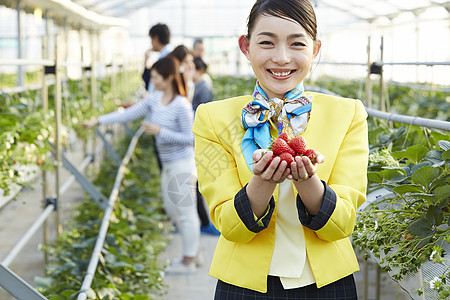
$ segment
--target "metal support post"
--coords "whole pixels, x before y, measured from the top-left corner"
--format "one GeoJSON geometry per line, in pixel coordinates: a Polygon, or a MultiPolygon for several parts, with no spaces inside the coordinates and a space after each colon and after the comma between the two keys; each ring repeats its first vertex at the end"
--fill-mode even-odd
{"type": "Polygon", "coordinates": [[[366,103],[367,107],[371,108],[372,106],[372,91],[371,72],[371,38],[369,35],[368,39],[367,50],[367,68],[366,87],[366,103]]]}
{"type": "MultiPolygon", "coordinates": [[[[42,68],[42,108],[45,114],[48,112],[48,93],[47,78],[47,74],[46,70],[48,70],[45,65],[42,68]]],[[[44,202],[50,194],[50,188],[48,180],[48,172],[44,170],[42,172],[42,182],[43,180],[42,189],[42,198],[44,202]]],[[[49,29],[46,25],[46,34],[42,38],[42,59],[49,59],[48,49],[49,47],[49,29]]],[[[46,219],[43,228],[43,244],[48,246],[49,237],[50,233],[49,232],[48,223],[46,219]]],[[[45,264],[49,263],[48,262],[48,257],[47,252],[43,251],[45,264]]],[[[48,24],[48,21],[45,22],[48,24]]]]}
{"type": "MultiPolygon", "coordinates": [[[[17,0],[16,4],[17,18],[17,41],[18,43],[17,54],[18,59],[22,59],[23,58],[22,49],[23,44],[22,23],[22,9],[21,0],[17,0]]],[[[23,86],[24,82],[24,72],[23,67],[22,65],[18,65],[17,80],[17,86],[23,86]]]]}
{"type": "MultiPolygon", "coordinates": [[[[91,64],[90,69],[91,97],[91,109],[94,110],[97,108],[97,84],[96,77],[95,72],[96,74],[96,70],[95,66],[97,57],[97,49],[96,36],[95,32],[91,31],[90,35],[91,43],[91,64]]],[[[96,148],[96,136],[92,135],[92,151],[93,153],[96,148]]]]}
{"type": "Polygon", "coordinates": [[[368,300],[368,296],[369,282],[368,278],[369,268],[369,264],[368,260],[365,259],[363,265],[364,270],[363,273],[363,283],[364,281],[363,288],[363,300],[368,300]]]}
{"type": "Polygon", "coordinates": [[[120,164],[122,160],[120,157],[110,144],[106,139],[106,138],[102,133],[99,128],[96,128],[96,132],[97,134],[103,142],[104,146],[107,151],[111,156],[117,163],[118,166],[120,164]]]}
{"type": "Polygon", "coordinates": [[[381,72],[380,70],[379,88],[380,108],[381,111],[386,111],[386,108],[384,94],[384,83],[383,72],[384,52],[384,39],[385,38],[381,37],[380,44],[380,63],[381,72]]]}
{"type": "Polygon", "coordinates": [[[43,299],[47,300],[48,299],[41,294],[30,285],[21,278],[7,267],[0,262],[0,285],[9,293],[17,299],[38,300],[43,300],[43,299]]]}
{"type": "Polygon", "coordinates": [[[127,123],[123,123],[123,125],[125,129],[126,134],[130,137],[133,137],[134,133],[130,128],[127,123]]]}
{"type": "Polygon", "coordinates": [[[66,170],[67,169],[73,176],[74,174],[75,178],[86,192],[100,205],[104,210],[107,206],[108,199],[81,173],[80,173],[76,167],[72,165],[68,159],[66,158],[64,154],[62,156],[62,163],[66,170]]]}
{"type": "Polygon", "coordinates": [[[377,263],[376,265],[376,298],[374,299],[379,300],[380,298],[380,294],[381,288],[380,290],[381,273],[381,269],[379,265],[377,263]]]}
{"type": "MultiPolygon", "coordinates": [[[[62,104],[61,81],[61,74],[59,69],[60,63],[60,56],[58,44],[58,37],[57,35],[55,46],[55,58],[56,56],[55,65],[55,124],[56,128],[55,151],[55,177],[56,184],[55,191],[57,200],[60,198],[59,192],[60,180],[60,170],[62,149],[61,144],[61,136],[62,122],[61,118],[62,110],[62,104]]],[[[56,229],[57,235],[62,232],[62,226],[60,220],[59,211],[56,211],[55,216],[56,229]]]]}

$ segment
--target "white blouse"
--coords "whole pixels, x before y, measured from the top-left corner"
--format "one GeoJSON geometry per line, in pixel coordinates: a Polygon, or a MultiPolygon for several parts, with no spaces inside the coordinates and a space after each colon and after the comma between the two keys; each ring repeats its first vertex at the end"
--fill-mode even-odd
{"type": "Polygon", "coordinates": [[[277,206],[277,213],[274,249],[268,275],[279,276],[284,289],[290,289],[297,288],[312,284],[315,280],[307,257],[303,227],[299,220],[297,209],[295,196],[291,180],[286,180],[279,184],[279,194],[277,206]]]}

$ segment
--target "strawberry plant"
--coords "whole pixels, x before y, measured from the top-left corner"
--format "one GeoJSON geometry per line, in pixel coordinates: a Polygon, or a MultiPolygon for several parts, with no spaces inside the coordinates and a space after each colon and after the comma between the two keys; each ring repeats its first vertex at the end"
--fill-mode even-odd
{"type": "MultiPolygon", "coordinates": [[[[0,94],[0,136],[0,188],[5,196],[9,194],[11,184],[17,184],[22,185],[26,184],[23,180],[23,166],[31,165],[48,170],[53,167],[53,162],[48,156],[53,149],[51,145],[55,143],[54,104],[54,85],[49,87],[49,112],[42,111],[42,101],[39,90],[27,90],[22,92],[10,94],[4,93],[0,94]]],[[[82,121],[96,115],[109,112],[117,108],[116,97],[128,100],[132,88],[136,90],[142,83],[138,74],[126,74],[122,73],[117,74],[118,80],[113,92],[110,77],[98,82],[98,98],[102,100],[98,107],[93,107],[91,102],[89,93],[90,87],[83,88],[82,82],[69,80],[64,82],[62,88],[62,143],[65,147],[69,139],[69,133],[73,131],[79,139],[84,140],[93,132],[82,128],[82,121]]]]}
{"type": "MultiPolygon", "coordinates": [[[[165,227],[166,216],[163,211],[159,194],[159,173],[154,155],[149,155],[148,151],[152,148],[152,139],[144,135],[140,140],[131,160],[120,191],[120,200],[116,202],[102,253],[92,286],[92,297],[96,299],[153,299],[164,294],[165,288],[161,275],[164,264],[158,261],[157,256],[167,246],[167,240],[162,234],[165,227]]],[[[45,249],[49,255],[51,261],[46,267],[47,276],[35,278],[36,283],[40,292],[50,299],[73,299],[76,295],[86,274],[87,267],[95,242],[103,213],[96,203],[90,199],[86,199],[83,203],[74,210],[73,220],[66,226],[70,227],[58,237],[54,244],[45,249]]],[[[117,170],[117,164],[111,160],[104,160],[101,169],[94,183],[101,188],[103,194],[108,195],[111,190],[117,170]]],[[[129,142],[128,137],[118,143],[122,147],[117,151],[123,155],[129,142]]]]}
{"type": "MultiPolygon", "coordinates": [[[[400,281],[406,276],[417,272],[423,263],[430,260],[432,253],[438,249],[442,253],[443,246],[450,244],[450,215],[449,211],[450,189],[449,185],[450,177],[448,171],[450,160],[450,145],[448,134],[436,133],[429,137],[446,137],[432,144],[433,138],[428,139],[431,147],[420,144],[412,145],[402,150],[390,151],[382,146],[374,147],[370,156],[368,177],[373,190],[382,187],[392,192],[390,196],[372,203],[365,209],[359,213],[353,236],[354,244],[370,252],[379,263],[383,270],[391,273],[394,279],[400,281]]],[[[445,266],[441,276],[441,284],[439,290],[435,290],[445,299],[450,291],[450,266],[442,261],[445,266]]],[[[390,139],[384,139],[388,135],[384,134],[380,136],[383,142],[390,139]]],[[[392,143],[389,148],[401,148],[392,143]]],[[[391,134],[397,136],[398,132],[391,134]]]]}

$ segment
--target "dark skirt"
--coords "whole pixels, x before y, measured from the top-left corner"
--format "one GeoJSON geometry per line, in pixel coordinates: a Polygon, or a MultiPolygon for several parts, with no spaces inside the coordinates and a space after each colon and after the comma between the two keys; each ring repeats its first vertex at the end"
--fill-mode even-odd
{"type": "Polygon", "coordinates": [[[250,299],[254,300],[275,299],[297,299],[306,299],[337,300],[335,299],[348,300],[357,299],[357,293],[353,274],[318,289],[315,284],[312,284],[304,287],[292,289],[284,289],[279,278],[280,277],[268,276],[268,289],[267,293],[263,293],[225,283],[219,280],[216,287],[215,300],[246,300],[250,299]]]}

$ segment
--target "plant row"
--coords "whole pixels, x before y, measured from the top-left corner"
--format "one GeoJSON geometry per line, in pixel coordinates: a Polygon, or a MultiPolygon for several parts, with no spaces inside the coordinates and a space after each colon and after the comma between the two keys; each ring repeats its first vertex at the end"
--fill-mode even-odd
{"type": "MultiPolygon", "coordinates": [[[[155,156],[149,154],[153,141],[149,136],[144,135],[140,139],[128,166],[120,189],[119,198],[115,204],[104,246],[91,288],[88,293],[88,299],[155,299],[161,297],[166,291],[162,276],[163,264],[158,261],[158,254],[166,248],[167,238],[163,234],[166,218],[162,208],[159,189],[159,171],[155,156]]],[[[98,233],[104,211],[88,196],[82,204],[75,208],[72,220],[66,225],[68,229],[63,232],[52,245],[43,249],[48,253],[50,262],[46,266],[47,276],[34,278],[39,291],[50,300],[74,299],[77,295],[84,279],[98,233]]],[[[102,162],[101,168],[94,183],[106,197],[111,192],[118,166],[114,160],[107,159],[102,162]]],[[[130,139],[125,138],[118,141],[116,145],[118,154],[124,156],[130,139]]]]}
{"type": "MultiPolygon", "coordinates": [[[[0,157],[0,187],[4,195],[8,195],[12,184],[26,185],[23,179],[25,173],[23,166],[36,165],[43,169],[52,169],[53,161],[49,155],[53,149],[56,140],[55,129],[55,98],[54,85],[50,85],[48,95],[48,110],[43,110],[43,102],[41,90],[29,90],[13,94],[0,94],[0,157]]],[[[91,100],[89,82],[85,84],[81,81],[66,80],[62,83],[62,123],[61,134],[63,146],[68,146],[71,135],[85,141],[89,133],[81,127],[82,121],[96,115],[108,112],[117,109],[117,101],[129,101],[131,94],[130,85],[134,92],[141,84],[138,76],[130,76],[125,72],[117,74],[119,86],[112,87],[110,76],[98,81],[97,96],[100,100],[95,103],[91,100]],[[128,80],[122,80],[125,76],[128,80]]]]}

